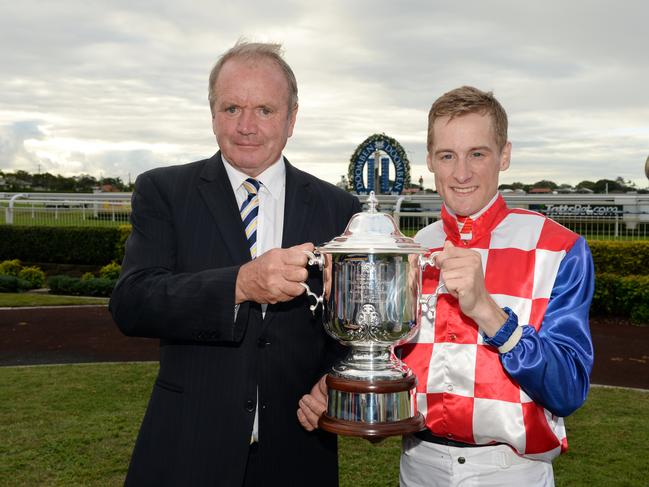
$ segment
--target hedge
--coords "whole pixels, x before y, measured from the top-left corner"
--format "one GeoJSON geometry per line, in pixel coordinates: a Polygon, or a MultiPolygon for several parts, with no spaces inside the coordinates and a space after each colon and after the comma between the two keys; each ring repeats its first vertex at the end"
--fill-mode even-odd
{"type": "Polygon", "coordinates": [[[21,269],[17,277],[29,283],[29,288],[32,289],[42,288],[45,284],[46,276],[44,272],[40,268],[36,266],[28,266],[21,269]]]}
{"type": "MultiPolygon", "coordinates": [[[[0,261],[10,259],[19,259],[23,261],[45,263],[103,265],[111,261],[121,262],[124,254],[125,243],[131,231],[131,225],[122,225],[118,227],[49,227],[45,226],[33,227],[6,225],[0,225],[0,261]]],[[[593,256],[596,273],[612,273],[623,275],[649,274],[649,241],[604,241],[594,240],[588,242],[593,256]]]]}
{"type": "Polygon", "coordinates": [[[591,311],[592,315],[603,315],[629,317],[633,322],[649,324],[649,275],[638,275],[622,276],[610,273],[596,274],[596,282],[591,311]]]}
{"type": "Polygon", "coordinates": [[[30,289],[30,285],[27,281],[20,279],[16,276],[4,275],[0,275],[0,292],[12,292],[12,293],[24,291],[30,289]]]}
{"type": "Polygon", "coordinates": [[[118,262],[122,262],[125,252],[125,248],[126,242],[131,232],[131,224],[127,225],[120,225],[118,228],[119,236],[116,248],[116,254],[117,258],[113,260],[118,262]]]}
{"type": "Polygon", "coordinates": [[[76,295],[102,297],[110,297],[113,289],[116,283],[116,279],[100,278],[95,278],[83,279],[62,275],[49,277],[47,281],[51,294],[68,295],[76,295]]]}
{"type": "MultiPolygon", "coordinates": [[[[0,225],[0,260],[18,259],[29,262],[90,265],[104,265],[110,262],[119,262],[123,259],[125,242],[131,231],[130,224],[117,227],[54,227],[40,226],[36,227],[0,225]]],[[[594,260],[596,275],[596,283],[592,314],[627,316],[636,321],[649,323],[649,241],[593,241],[588,242],[594,260]]],[[[97,295],[109,295],[114,279],[86,279],[87,285],[78,284],[78,280],[67,281],[60,276],[48,279],[51,288],[53,282],[58,291],[71,294],[86,293],[97,295]],[[84,286],[83,290],[74,286],[84,286]]],[[[20,289],[25,287],[25,280],[4,279],[0,284],[0,288],[20,289]]],[[[110,278],[117,277],[111,273],[110,278]]]]}
{"type": "Polygon", "coordinates": [[[29,262],[67,264],[92,265],[103,265],[109,262],[116,261],[121,262],[123,257],[125,240],[130,232],[130,226],[112,227],[57,227],[41,226],[37,227],[6,225],[0,225],[0,261],[10,259],[18,259],[29,262]]]}
{"type": "Polygon", "coordinates": [[[630,275],[649,274],[649,241],[587,241],[592,253],[596,273],[611,273],[625,276],[630,275]]]}
{"type": "Polygon", "coordinates": [[[42,288],[45,282],[45,273],[39,267],[33,266],[24,267],[19,259],[13,259],[0,262],[0,292],[16,292],[38,288],[42,288]]]}
{"type": "MultiPolygon", "coordinates": [[[[47,279],[48,286],[52,294],[95,296],[110,296],[120,274],[121,266],[115,262],[113,262],[102,267],[99,272],[99,279],[92,273],[86,273],[80,278],[63,275],[55,275],[47,279]]],[[[0,261],[0,292],[20,292],[36,288],[42,288],[46,280],[45,273],[39,268],[34,266],[24,267],[18,259],[0,261]]]]}

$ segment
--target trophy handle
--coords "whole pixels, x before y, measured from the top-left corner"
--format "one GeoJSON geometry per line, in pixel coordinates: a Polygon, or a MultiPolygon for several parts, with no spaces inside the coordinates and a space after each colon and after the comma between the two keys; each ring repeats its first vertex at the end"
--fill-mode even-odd
{"type": "Polygon", "coordinates": [[[325,256],[317,251],[313,252],[304,250],[303,252],[308,256],[308,266],[317,265],[322,272],[325,264],[325,256]]]}
{"type": "MultiPolygon", "coordinates": [[[[317,265],[321,272],[323,271],[325,264],[325,256],[317,251],[313,252],[307,251],[305,249],[304,253],[308,256],[308,265],[310,266],[317,265]]],[[[305,282],[299,283],[304,287],[308,296],[314,298],[315,302],[313,305],[310,305],[310,309],[314,315],[317,309],[318,305],[322,305],[324,308],[324,285],[323,288],[323,293],[319,296],[311,291],[309,287],[305,282]]],[[[323,274],[323,280],[324,278],[324,272],[323,274]]]]}
{"type": "Polygon", "coordinates": [[[425,257],[421,255],[419,257],[419,287],[420,293],[419,302],[422,312],[426,314],[431,322],[435,316],[436,303],[439,292],[445,285],[440,277],[438,286],[433,294],[425,298],[422,293],[423,287],[423,272],[426,266],[430,266],[432,267],[436,265],[435,258],[441,251],[431,252],[429,256],[425,257]]]}

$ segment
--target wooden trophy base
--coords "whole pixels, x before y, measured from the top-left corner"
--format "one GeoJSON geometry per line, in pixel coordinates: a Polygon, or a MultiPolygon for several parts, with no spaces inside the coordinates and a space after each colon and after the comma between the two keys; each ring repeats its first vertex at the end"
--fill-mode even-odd
{"type": "Polygon", "coordinates": [[[417,432],[423,430],[425,426],[424,418],[420,412],[415,416],[405,420],[395,422],[377,423],[365,423],[331,418],[325,413],[319,420],[319,427],[324,430],[338,435],[362,437],[368,439],[380,438],[392,436],[397,436],[417,432]]]}
{"type": "Polygon", "coordinates": [[[319,427],[326,431],[347,436],[363,437],[371,440],[374,439],[411,433],[423,430],[425,426],[424,417],[419,413],[412,414],[413,409],[411,405],[412,397],[411,392],[416,386],[417,378],[411,374],[401,379],[378,381],[359,381],[328,375],[326,379],[329,395],[328,411],[319,419],[319,427]]]}

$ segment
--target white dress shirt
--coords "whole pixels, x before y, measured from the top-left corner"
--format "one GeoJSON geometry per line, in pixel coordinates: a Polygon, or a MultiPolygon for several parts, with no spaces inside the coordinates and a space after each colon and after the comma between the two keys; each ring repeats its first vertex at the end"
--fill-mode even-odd
{"type": "MultiPolygon", "coordinates": [[[[282,243],[286,180],[286,169],[284,159],[282,155],[278,160],[255,178],[261,184],[258,191],[259,203],[259,210],[257,218],[257,258],[265,252],[274,248],[280,248],[282,243]]],[[[238,209],[248,197],[248,192],[242,184],[249,176],[235,168],[222,156],[225,169],[235,194],[238,209]]],[[[257,401],[251,441],[258,441],[258,401],[257,401]]],[[[268,304],[262,304],[262,314],[264,317],[268,304]]],[[[237,306],[234,313],[236,317],[237,306]]]]}
{"type": "MultiPolygon", "coordinates": [[[[254,179],[261,183],[258,193],[259,201],[259,211],[257,219],[257,256],[261,255],[268,250],[281,247],[283,230],[286,172],[284,160],[281,155],[277,162],[272,165],[254,179]]],[[[249,176],[235,168],[223,157],[225,169],[235,193],[238,209],[248,197],[248,193],[242,184],[249,176]]]]}

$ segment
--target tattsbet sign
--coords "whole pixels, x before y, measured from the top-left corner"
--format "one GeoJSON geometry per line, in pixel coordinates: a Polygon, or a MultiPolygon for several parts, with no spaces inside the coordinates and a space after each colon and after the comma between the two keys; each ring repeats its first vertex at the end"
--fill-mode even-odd
{"type": "Polygon", "coordinates": [[[569,216],[592,217],[613,217],[623,215],[623,205],[603,205],[581,204],[541,204],[539,205],[530,205],[529,209],[536,211],[550,217],[565,217],[569,216]]]}

